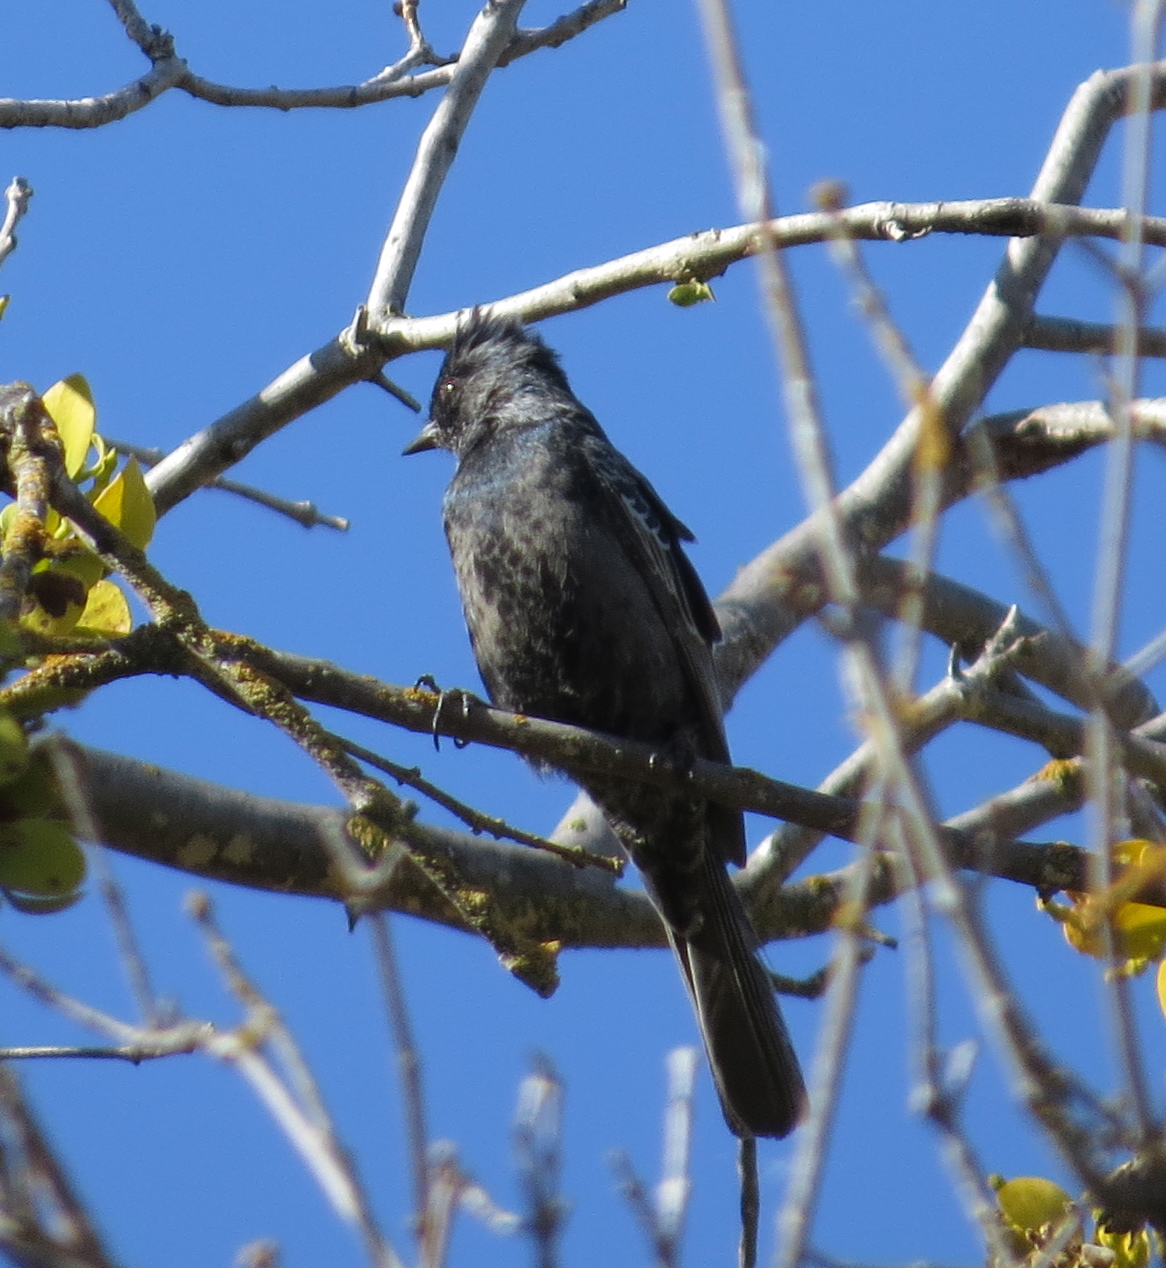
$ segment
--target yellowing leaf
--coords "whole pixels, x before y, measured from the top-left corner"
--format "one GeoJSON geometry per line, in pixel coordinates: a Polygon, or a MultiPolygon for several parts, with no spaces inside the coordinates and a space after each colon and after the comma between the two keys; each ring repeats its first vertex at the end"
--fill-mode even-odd
{"type": "Polygon", "coordinates": [[[126,466],[94,500],[94,507],[111,523],[118,527],[135,546],[144,549],[152,538],[156,520],[156,510],[137,461],[131,457],[126,466]]]}
{"type": "Polygon", "coordinates": [[[107,637],[127,634],[132,628],[132,617],[126,597],[118,585],[107,578],[96,583],[89,592],[84,610],[79,617],[74,632],[78,634],[93,634],[107,637]]]}
{"type": "Polygon", "coordinates": [[[1106,913],[1095,900],[1085,897],[1070,907],[1060,907],[1049,913],[1062,923],[1066,940],[1079,952],[1098,958],[1106,955],[1105,918],[1109,916],[1114,954],[1126,963],[1125,972],[1132,974],[1141,973],[1150,963],[1159,959],[1166,948],[1166,909],[1137,903],[1122,904],[1114,912],[1106,913]]]}
{"type": "Polygon", "coordinates": [[[36,897],[57,898],[71,894],[77,889],[85,875],[84,855],[66,826],[58,821],[42,819],[25,819],[0,827],[0,887],[36,897]]]}
{"type": "Polygon", "coordinates": [[[67,474],[74,479],[83,470],[95,429],[96,412],[90,388],[83,375],[74,374],[50,387],[42,396],[42,402],[57,428],[61,440],[67,474]]]}
{"type": "MultiPolygon", "coordinates": [[[[77,623],[83,609],[84,588],[73,578],[61,577],[55,579],[70,583],[79,590],[71,602],[68,593],[63,594],[61,604],[52,603],[53,611],[48,610],[39,602],[28,611],[21,615],[19,623],[22,628],[47,637],[60,637],[69,634],[77,623]]],[[[34,580],[38,581],[51,579],[55,575],[50,572],[34,574],[34,580]]]]}
{"type": "Polygon", "coordinates": [[[1116,1257],[1114,1268],[1147,1268],[1151,1255],[1150,1237],[1144,1228],[1134,1232],[1115,1232],[1099,1224],[1096,1234],[1097,1244],[1113,1252],[1116,1257]]]}
{"type": "Polygon", "coordinates": [[[0,295],[0,318],[2,318],[10,302],[10,295],[4,294],[6,295],[0,295]]]}
{"type": "Polygon", "coordinates": [[[1006,1219],[1013,1227],[1026,1232],[1035,1232],[1044,1227],[1059,1224],[1072,1208],[1072,1200],[1066,1192],[1053,1182],[1041,1177],[1019,1177],[1005,1182],[997,1190],[997,1200],[1006,1219]]]}
{"type": "Polygon", "coordinates": [[[1140,973],[1166,953],[1166,909],[1124,900],[1125,896],[1135,894],[1141,886],[1166,872],[1166,848],[1141,840],[1128,840],[1113,845],[1111,852],[1114,864],[1121,869],[1121,875],[1105,894],[1069,894],[1070,904],[1041,903],[1042,908],[1062,925],[1066,940],[1079,952],[1100,958],[1105,956],[1107,950],[1106,927],[1107,923],[1114,953],[1122,962],[1119,972],[1132,976],[1140,973]]]}

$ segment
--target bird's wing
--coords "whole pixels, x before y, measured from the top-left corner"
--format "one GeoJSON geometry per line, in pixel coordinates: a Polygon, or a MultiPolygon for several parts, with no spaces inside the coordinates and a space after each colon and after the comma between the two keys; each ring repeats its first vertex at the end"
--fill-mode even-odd
{"type": "MultiPolygon", "coordinates": [[[[669,632],[693,696],[698,715],[700,756],[727,763],[730,759],[723,728],[720,698],[710,647],[720,638],[720,628],[705,589],[680,543],[693,540],[693,534],[672,514],[649,482],[615,449],[602,440],[590,456],[592,466],[608,495],[602,503],[612,508],[612,527],[621,545],[642,578],[669,632]]],[[[745,860],[744,830],[740,814],[727,808],[710,805],[719,849],[725,859],[742,865],[745,860]]]]}

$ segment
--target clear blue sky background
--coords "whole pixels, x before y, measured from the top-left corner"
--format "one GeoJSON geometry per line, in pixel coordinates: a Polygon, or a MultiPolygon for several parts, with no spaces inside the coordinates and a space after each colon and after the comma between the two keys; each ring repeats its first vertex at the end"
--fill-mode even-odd
{"type": "MultiPolygon", "coordinates": [[[[226,111],[174,94],[99,132],[28,131],[4,135],[0,175],[24,174],[37,193],[0,283],[14,298],[0,330],[0,374],[44,387],[75,370],[91,380],[103,433],[169,450],[345,326],[366,292],[384,232],[435,95],[347,112],[226,111]]],[[[781,4],[746,1],[738,13],[782,211],[804,210],[814,180],[840,178],[855,201],[953,199],[1026,194],[1071,91],[1094,69],[1127,61],[1126,10],[1108,0],[781,4]]],[[[492,78],[441,199],[408,306],[418,316],[488,301],[614,256],[738,218],[723,158],[696,19],[689,5],[632,0],[629,9],[560,49],[525,58],[492,78]]],[[[440,531],[439,500],[451,467],[442,455],[399,459],[418,421],[375,387],[354,387],[247,458],[237,477],[352,519],[351,532],[309,531],[215,491],[193,497],[160,524],[152,557],[216,625],[404,684],[427,672],[447,686],[478,684],[440,531]]],[[[549,1055],[567,1080],[566,1263],[642,1264],[648,1256],[605,1161],[618,1146],[655,1178],[665,1052],[696,1035],[673,965],[663,953],[570,953],[554,1000],[538,1001],[471,938],[400,919],[396,929],[423,1053],[433,1133],[456,1140],[465,1166],[505,1205],[517,1202],[508,1133],[517,1085],[535,1051],[549,1055]]],[[[227,1265],[242,1242],[268,1235],[283,1243],[287,1268],[364,1261],[239,1080],[197,1058],[140,1067],[57,1063],[25,1071],[38,1104],[125,1264],[227,1265]]],[[[681,312],[652,288],[546,324],[578,393],[701,540],[693,556],[711,592],[803,514],[749,264],[714,283],[718,303],[681,312]]],[[[407,1248],[408,1191],[396,1083],[365,935],[328,904],[213,888],[221,917],[245,961],[300,1036],[388,1231],[407,1248]]],[[[902,954],[881,952],[869,970],[814,1242],[826,1253],[867,1262],[981,1260],[928,1131],[910,1113],[902,954]]],[[[402,31],[383,0],[329,6],[296,0],[145,0],[145,17],[168,28],[198,74],[238,85],[308,86],[359,81],[402,53],[402,31]]],[[[336,803],[327,781],[282,739],[186,682],[120,683],[60,722],[77,738],[271,796],[336,803]]],[[[792,638],[743,695],[728,724],[737,760],[813,786],[848,752],[854,737],[831,648],[809,628],[792,638]]],[[[793,253],[842,479],[861,471],[901,416],[896,397],[823,251],[793,253]]],[[[0,92],[16,98],[105,93],[143,72],[142,59],[98,0],[45,0],[7,7],[0,92]]],[[[1033,1009],[1067,1057],[1106,1088],[1113,1084],[1112,1048],[1093,966],[1075,959],[1023,890],[994,883],[986,907],[1033,1009]]],[[[939,239],[869,248],[868,257],[923,365],[937,367],[996,267],[1001,242],[939,239]]],[[[342,730],[490,810],[546,831],[571,796],[564,782],[537,782],[514,757],[447,746],[344,719],[342,730]]],[[[162,991],[194,1016],[235,1017],[180,904],[191,878],[115,858],[162,991]]],[[[56,919],[0,914],[0,940],[65,988],[128,1017],[131,1007],[101,908],[93,896],[56,919]]],[[[1086,629],[1101,462],[1091,457],[1020,495],[1065,605],[1086,629]]],[[[702,1075],[688,1262],[730,1263],[735,1250],[734,1147],[702,1075]]],[[[940,742],[930,767],[941,811],[951,814],[1021,780],[1042,762],[1033,748],[966,729],[940,742]]],[[[1060,1173],[1014,1112],[993,1054],[983,1052],[969,1110],[986,1165],[1007,1174],[1060,1173]]],[[[940,563],[963,580],[1034,610],[1019,573],[977,505],[952,515],[940,563]]],[[[1020,356],[990,397],[999,409],[1098,395],[1096,365],[1031,352],[1020,356]]],[[[1123,650],[1132,651],[1162,628],[1162,525],[1141,505],[1123,650]]],[[[1115,302],[1101,269],[1069,249],[1047,290],[1041,311],[1105,320],[1115,302]]],[[[74,1033],[0,984],[0,1044],[77,1039],[74,1033]]],[[[941,959],[945,1041],[978,1033],[956,956],[941,959]]],[[[523,1264],[530,1252],[462,1221],[454,1263],[523,1264]]],[[[439,51],[458,47],[476,6],[427,0],[421,19],[439,51]]],[[[770,951],[782,972],[813,971],[831,952],[824,938],[770,951]]],[[[804,1061],[812,1055],[822,1005],[791,1000],[785,1009],[804,1061]]],[[[761,1146],[767,1217],[779,1200],[792,1147],[761,1146]]],[[[395,363],[391,373],[425,401],[440,359],[434,353],[395,363]]],[[[1137,985],[1152,1071],[1166,1054],[1148,980],[1137,985]]],[[[1114,141],[1088,197],[1112,206],[1119,183],[1114,141]]],[[[522,25],[551,21],[560,7],[531,0],[522,25]]],[[[1161,456],[1148,456],[1143,487],[1161,481],[1161,456]]],[[[834,847],[814,863],[825,870],[850,856],[834,847]]],[[[945,649],[930,649],[928,674],[942,673],[945,649]]]]}

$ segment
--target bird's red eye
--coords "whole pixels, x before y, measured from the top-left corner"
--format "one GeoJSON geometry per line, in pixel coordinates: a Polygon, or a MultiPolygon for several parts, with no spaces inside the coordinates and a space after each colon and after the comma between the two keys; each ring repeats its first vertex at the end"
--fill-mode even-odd
{"type": "Polygon", "coordinates": [[[456,379],[449,378],[442,381],[440,386],[440,390],[443,395],[447,395],[456,389],[457,383],[456,379]]]}

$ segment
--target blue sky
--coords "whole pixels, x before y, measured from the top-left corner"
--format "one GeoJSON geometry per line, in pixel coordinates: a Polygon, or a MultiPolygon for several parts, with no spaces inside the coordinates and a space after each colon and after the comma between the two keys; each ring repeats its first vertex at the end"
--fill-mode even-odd
{"type": "MultiPolygon", "coordinates": [[[[25,175],[37,192],[0,282],[13,301],[0,329],[2,376],[45,386],[76,370],[90,378],[104,434],[169,450],[343,328],[366,293],[384,232],[435,95],[349,111],[227,111],[174,93],[99,132],[6,132],[0,176],[25,175]]],[[[737,8],[780,211],[806,210],[813,181],[842,179],[853,201],[955,199],[1026,194],[1071,91],[1095,69],[1127,61],[1126,10],[1108,0],[843,3],[775,6],[750,0],[737,8]]],[[[738,223],[693,8],[634,0],[627,10],[563,47],[524,59],[492,77],[442,196],[409,300],[415,316],[471,306],[694,230],[738,223]]],[[[213,490],[193,497],[161,522],[151,556],[217,626],[403,684],[428,672],[444,685],[478,685],[439,525],[445,456],[398,458],[418,420],[376,388],[358,386],[296,423],[248,457],[236,477],[351,519],[348,534],[303,529],[213,490]]],[[[576,952],[563,958],[561,991],[543,1002],[505,974],[484,943],[401,919],[395,927],[422,1049],[434,1134],[456,1140],[465,1166],[505,1204],[517,1202],[508,1134],[517,1086],[534,1052],[547,1053],[567,1080],[566,1262],[646,1263],[641,1237],[616,1192],[606,1154],[623,1147],[650,1178],[658,1165],[664,1053],[696,1035],[674,968],[664,954],[576,952]]],[[[750,264],[713,283],[718,303],[680,311],[654,287],[545,324],[577,392],[701,540],[692,555],[711,592],[804,514],[750,264]]],[[[124,1263],[227,1264],[240,1244],[265,1235],[280,1240],[288,1268],[363,1259],[238,1079],[194,1057],[137,1068],[59,1063],[25,1071],[40,1108],[124,1263]]],[[[225,928],[304,1044],[390,1235],[407,1247],[407,1175],[391,1057],[365,936],[328,905],[212,887],[225,928]]],[[[979,1262],[977,1243],[953,1197],[932,1136],[910,1113],[902,954],[881,952],[869,968],[814,1241],[824,1252],[865,1262],[979,1262]]],[[[404,51],[398,23],[385,3],[148,0],[145,18],[168,28],[196,72],[232,84],[304,86],[360,81],[404,51]]],[[[186,682],[118,683],[59,722],[77,738],[269,796],[336,803],[329,783],[280,737],[186,682]]],[[[832,647],[809,627],[790,639],[743,694],[728,723],[736,760],[812,787],[848,752],[855,738],[832,647]]],[[[823,250],[792,253],[841,479],[855,475],[901,417],[897,397],[823,250]]],[[[1113,1085],[1113,1055],[1094,967],[1073,957],[1026,893],[999,881],[985,889],[987,915],[1052,1042],[1103,1088],[1113,1085]]],[[[97,95],[140,75],[143,63],[106,6],[88,0],[11,5],[0,55],[0,92],[16,98],[97,95]]],[[[937,367],[995,270],[999,240],[938,239],[868,248],[867,259],[923,365],[937,367]]],[[[344,721],[345,733],[532,830],[549,830],[571,796],[563,781],[535,779],[515,758],[344,721]]],[[[234,1017],[180,902],[192,878],[116,858],[161,989],[194,1016],[234,1017]]],[[[119,1013],[131,1008],[100,906],[93,896],[53,920],[0,913],[0,941],[69,990],[119,1013]]],[[[1093,456],[1019,493],[1065,606],[1086,629],[1101,461],[1093,456]]],[[[728,1263],[734,1242],[734,1149],[702,1075],[688,1262],[728,1263]]],[[[938,744],[928,769],[941,811],[952,814],[1026,777],[1043,759],[1031,746],[964,728],[938,744]]],[[[999,1066],[983,1051],[969,1114],[987,1166],[1009,1175],[1056,1168],[1011,1107],[999,1066]]],[[[939,554],[943,569],[1005,601],[1034,605],[978,504],[954,512],[939,554]]],[[[993,410],[1097,396],[1098,368],[1085,359],[1031,352],[1018,357],[989,397],[993,410]]],[[[1125,653],[1160,631],[1163,529],[1139,502],[1125,653]]],[[[1105,321],[1115,304],[1107,278],[1081,251],[1065,252],[1040,310],[1105,321]]],[[[0,985],[0,1043],[48,1042],[77,1036],[0,985]]],[[[949,1043],[978,1033],[956,952],[941,944],[942,1030],[949,1043]]],[[[453,1263],[522,1264],[529,1251],[465,1222],[458,1226],[453,1263]]],[[[439,51],[457,48],[476,8],[461,2],[421,7],[427,35],[439,51]]],[[[789,1142],[761,1146],[766,1212],[775,1211],[791,1154],[789,1142]]],[[[809,973],[830,955],[827,940],[770,948],[776,969],[809,973]]],[[[394,363],[392,375],[425,401],[440,358],[429,353],[394,363]]],[[[812,1054],[822,1006],[791,1000],[785,1010],[804,1061],[812,1054]]],[[[1147,980],[1137,986],[1152,1071],[1166,1055],[1147,980]]],[[[1119,171],[1116,133],[1087,200],[1113,206],[1119,171]]],[[[559,7],[531,0],[521,24],[549,22],[559,7]]],[[[946,649],[929,648],[924,685],[942,671],[946,649]]],[[[1161,479],[1161,455],[1148,455],[1139,488],[1161,479]]],[[[827,870],[850,856],[834,845],[813,866],[827,870]]],[[[1149,367],[1147,392],[1162,392],[1161,370],[1149,367]]]]}

